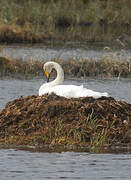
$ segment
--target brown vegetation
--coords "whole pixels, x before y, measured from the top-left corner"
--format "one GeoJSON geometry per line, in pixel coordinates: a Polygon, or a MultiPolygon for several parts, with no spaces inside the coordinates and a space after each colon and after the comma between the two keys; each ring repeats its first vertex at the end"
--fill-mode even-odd
{"type": "Polygon", "coordinates": [[[37,42],[43,42],[47,39],[58,40],[73,40],[96,41],[107,41],[109,42],[116,41],[116,39],[120,39],[126,43],[131,43],[131,10],[131,4],[130,0],[118,0],[116,1],[112,0],[106,1],[108,0],[86,0],[51,0],[29,0],[27,1],[23,0],[19,1],[15,0],[14,1],[6,0],[1,0],[0,3],[1,10],[0,13],[0,41],[9,43],[14,42],[21,42],[25,43],[28,42],[32,43],[37,42]]]}
{"type": "Polygon", "coordinates": [[[39,61],[40,62],[34,61],[32,61],[26,62],[22,60],[16,60],[8,58],[0,57],[0,77],[4,77],[7,76],[19,78],[19,77],[21,78],[25,78],[32,77],[40,75],[42,71],[43,63],[39,61]]]}
{"type": "MultiPolygon", "coordinates": [[[[64,61],[60,59],[55,59],[53,60],[61,64],[64,70],[66,76],[74,77],[77,78],[90,76],[91,77],[98,77],[102,78],[104,77],[108,78],[113,77],[117,77],[118,79],[121,77],[131,77],[131,64],[129,61],[125,61],[121,59],[112,59],[112,57],[102,57],[101,60],[95,61],[97,60],[87,59],[71,59],[64,61]]],[[[44,62],[40,61],[30,61],[32,60],[27,61],[19,60],[15,60],[8,58],[0,57],[0,77],[11,76],[9,77],[22,78],[30,78],[36,76],[43,76],[43,66],[44,62]]]]}
{"type": "Polygon", "coordinates": [[[99,147],[115,145],[126,144],[130,143],[131,121],[131,104],[127,104],[126,102],[118,101],[110,97],[109,98],[103,97],[99,99],[95,99],[91,97],[82,98],[74,99],[69,99],[51,94],[53,95],[36,96],[22,97],[13,101],[8,103],[6,107],[1,111],[0,116],[0,143],[11,145],[29,145],[44,148],[44,146],[49,145],[53,146],[60,145],[66,146],[71,145],[77,145],[81,147],[99,148],[99,147]]]}

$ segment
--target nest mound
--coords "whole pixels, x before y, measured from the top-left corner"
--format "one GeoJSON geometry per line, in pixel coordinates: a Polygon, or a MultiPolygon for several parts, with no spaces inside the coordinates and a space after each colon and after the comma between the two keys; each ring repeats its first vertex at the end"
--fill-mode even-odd
{"type": "Polygon", "coordinates": [[[51,94],[51,95],[22,97],[13,101],[8,103],[5,108],[1,111],[0,116],[0,142],[5,144],[26,145],[44,146],[45,145],[56,145],[61,144],[66,145],[73,144],[83,146],[96,146],[109,145],[121,143],[128,143],[131,139],[131,104],[127,104],[126,102],[118,101],[110,97],[104,97],[97,99],[90,97],[73,99],[69,99],[51,94]]]}

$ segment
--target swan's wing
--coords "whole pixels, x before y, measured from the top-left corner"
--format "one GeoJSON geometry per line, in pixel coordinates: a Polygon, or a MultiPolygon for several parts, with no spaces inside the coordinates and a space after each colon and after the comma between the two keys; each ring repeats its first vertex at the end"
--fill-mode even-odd
{"type": "Polygon", "coordinates": [[[49,94],[54,93],[59,96],[63,96],[68,98],[72,98],[72,97],[76,98],[83,97],[90,97],[99,98],[103,96],[108,96],[108,94],[106,93],[102,93],[93,91],[89,89],[83,88],[83,84],[82,86],[68,85],[59,85],[57,86],[51,87],[43,89],[42,95],[47,93],[49,94]]]}
{"type": "Polygon", "coordinates": [[[39,95],[43,95],[48,93],[49,94],[54,93],[59,96],[63,96],[68,98],[75,97],[79,97],[80,95],[81,90],[83,87],[83,86],[67,85],[56,85],[58,86],[49,87],[40,89],[39,91],[39,95]]]}
{"type": "Polygon", "coordinates": [[[103,96],[104,96],[108,97],[108,93],[104,92],[106,93],[97,92],[83,87],[83,85],[79,86],[71,85],[62,85],[58,88],[62,89],[58,91],[60,92],[59,96],[61,93],[61,96],[64,96],[69,98],[74,97],[74,98],[85,97],[90,97],[99,98],[103,96]]]}
{"type": "Polygon", "coordinates": [[[92,97],[96,98],[96,99],[101,97],[104,96],[108,97],[109,96],[108,93],[104,92],[104,93],[94,91],[89,89],[83,88],[83,92],[84,96],[82,97],[92,97]]]}
{"type": "Polygon", "coordinates": [[[47,93],[49,94],[54,93],[59,96],[63,96],[69,98],[77,96],[76,95],[77,90],[78,90],[77,86],[69,85],[58,85],[56,86],[44,88],[42,90],[40,94],[39,92],[39,95],[43,95],[47,93]]]}

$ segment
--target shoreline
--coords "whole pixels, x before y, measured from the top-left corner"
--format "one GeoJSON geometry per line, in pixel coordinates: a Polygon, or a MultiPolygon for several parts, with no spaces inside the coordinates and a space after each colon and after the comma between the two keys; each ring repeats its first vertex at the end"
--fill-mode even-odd
{"type": "Polygon", "coordinates": [[[127,144],[123,144],[113,145],[109,147],[104,146],[102,147],[93,148],[74,145],[58,145],[54,146],[50,145],[36,146],[31,146],[17,145],[13,145],[1,144],[0,142],[0,149],[12,149],[28,151],[35,152],[44,152],[53,153],[53,152],[57,153],[68,152],[80,152],[97,153],[119,153],[131,153],[131,143],[127,144]]]}
{"type": "MultiPolygon", "coordinates": [[[[89,58],[85,59],[71,59],[64,61],[63,60],[58,58],[56,59],[51,59],[54,61],[59,63],[63,68],[66,76],[78,78],[90,77],[105,78],[109,78],[116,77],[118,80],[123,77],[124,78],[130,78],[131,76],[131,63],[127,61],[120,59],[114,59],[111,55],[110,58],[107,54],[107,56],[103,55],[99,61],[93,60],[89,58]]],[[[5,77],[20,78],[26,79],[30,78],[34,78],[36,76],[40,77],[43,76],[43,66],[45,62],[36,60],[38,61],[31,60],[27,61],[14,59],[2,57],[0,57],[0,76],[1,78],[5,77]]],[[[55,73],[55,72],[51,73],[54,77],[55,73]]]]}
{"type": "Polygon", "coordinates": [[[0,21],[1,24],[0,29],[0,42],[7,43],[32,43],[45,42],[45,40],[56,40],[67,41],[67,40],[95,42],[104,41],[111,42],[115,42],[119,40],[124,44],[131,44],[131,13],[130,15],[131,4],[130,0],[120,0],[116,2],[112,0],[108,1],[104,0],[103,1],[95,0],[94,1],[88,0],[89,1],[81,0],[77,0],[77,2],[73,0],[63,0],[61,3],[61,0],[52,1],[46,0],[48,1],[39,0],[39,2],[32,0],[27,1],[23,0],[22,3],[18,1],[14,1],[10,2],[10,0],[1,0],[1,4],[0,21]]]}

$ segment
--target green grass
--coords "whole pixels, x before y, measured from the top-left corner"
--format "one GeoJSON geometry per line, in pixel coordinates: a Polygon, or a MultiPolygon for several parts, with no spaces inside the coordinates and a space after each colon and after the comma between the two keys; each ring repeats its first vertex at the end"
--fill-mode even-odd
{"type": "MultiPolygon", "coordinates": [[[[107,148],[111,145],[117,143],[119,143],[119,140],[115,140],[116,137],[118,132],[115,135],[115,128],[117,132],[119,130],[116,128],[115,121],[113,121],[109,124],[107,126],[103,125],[105,124],[107,120],[102,120],[102,122],[101,123],[98,117],[94,117],[93,118],[94,114],[93,112],[89,114],[88,115],[86,120],[81,119],[79,120],[74,122],[68,123],[58,118],[56,122],[55,120],[55,124],[49,127],[44,127],[43,131],[39,131],[35,133],[31,133],[21,136],[21,137],[17,135],[7,136],[6,135],[4,139],[0,138],[0,143],[4,143],[4,144],[9,146],[12,144],[19,145],[26,145],[31,146],[33,145],[44,148],[44,145],[52,147],[55,149],[55,145],[57,147],[62,146],[65,151],[66,147],[69,151],[69,144],[71,147],[71,149],[77,150],[77,148],[83,149],[80,148],[84,147],[87,148],[88,146],[88,151],[93,152],[103,152],[105,147],[107,148]],[[46,128],[47,130],[44,129],[46,128]]],[[[18,128],[24,127],[23,125],[18,128]]],[[[47,124],[51,124],[49,121],[47,124]]]]}

